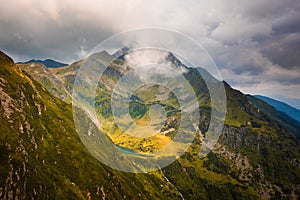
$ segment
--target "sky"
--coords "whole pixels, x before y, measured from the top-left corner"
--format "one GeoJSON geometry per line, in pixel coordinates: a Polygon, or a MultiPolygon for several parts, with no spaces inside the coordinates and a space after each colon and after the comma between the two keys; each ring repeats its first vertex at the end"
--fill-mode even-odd
{"type": "Polygon", "coordinates": [[[66,0],[14,0],[6,1],[0,0],[0,49],[8,54],[16,61],[25,61],[33,58],[38,59],[52,58],[64,62],[69,63],[85,57],[97,44],[116,33],[143,27],[158,27],[175,30],[184,33],[198,42],[206,49],[217,65],[225,81],[235,88],[245,93],[265,95],[288,103],[295,107],[300,109],[300,0],[294,0],[202,0],[166,0],[162,1],[156,0],[88,0],[84,1],[66,0]]]}

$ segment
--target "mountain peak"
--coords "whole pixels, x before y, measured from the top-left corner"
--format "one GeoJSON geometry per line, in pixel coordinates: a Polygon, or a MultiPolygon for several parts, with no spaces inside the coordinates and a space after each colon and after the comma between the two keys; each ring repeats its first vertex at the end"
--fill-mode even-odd
{"type": "Polygon", "coordinates": [[[101,60],[101,62],[102,62],[106,65],[108,65],[112,63],[115,58],[106,51],[105,50],[103,51],[97,52],[91,55],[90,57],[96,58],[101,60]]]}
{"type": "Polygon", "coordinates": [[[167,60],[177,65],[184,65],[182,63],[173,53],[169,52],[168,53],[166,57],[166,61],[167,60]]]}
{"type": "Polygon", "coordinates": [[[118,59],[125,60],[125,55],[127,55],[131,49],[132,48],[130,48],[126,46],[122,48],[117,51],[112,55],[113,57],[118,59]]]}
{"type": "MultiPolygon", "coordinates": [[[[155,63],[156,62],[162,64],[167,62],[171,63],[172,67],[174,67],[174,69],[178,69],[183,68],[187,69],[187,66],[186,66],[181,62],[179,58],[177,58],[174,54],[170,52],[166,52],[156,49],[149,49],[137,50],[137,53],[135,54],[136,51],[132,51],[132,49],[131,48],[126,46],[117,51],[113,54],[113,57],[124,61],[126,60],[126,56],[132,53],[134,55],[130,58],[134,57],[136,61],[136,59],[145,59],[155,63]]],[[[144,64],[143,63],[145,62],[140,61],[136,63],[144,64]]],[[[146,60],[145,63],[147,63],[146,60]]]]}
{"type": "Polygon", "coordinates": [[[16,64],[26,64],[34,62],[36,63],[40,63],[44,65],[48,68],[56,68],[61,67],[69,65],[67,64],[56,61],[52,59],[39,60],[31,59],[31,60],[24,62],[19,62],[16,64]]]}

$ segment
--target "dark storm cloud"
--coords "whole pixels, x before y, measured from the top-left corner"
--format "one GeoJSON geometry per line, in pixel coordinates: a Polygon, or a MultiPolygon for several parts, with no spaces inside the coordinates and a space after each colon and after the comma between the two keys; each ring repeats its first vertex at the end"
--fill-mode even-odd
{"type": "Polygon", "coordinates": [[[276,20],[272,26],[272,34],[263,42],[261,50],[262,54],[268,58],[274,63],[280,65],[281,67],[290,69],[295,68],[299,68],[300,66],[300,7],[300,3],[298,2],[291,7],[290,10],[283,14],[276,20]]]}
{"type": "Polygon", "coordinates": [[[50,57],[65,61],[74,61],[74,60],[84,56],[84,51],[90,51],[94,46],[94,45],[112,34],[109,30],[96,27],[92,24],[74,24],[70,26],[63,26],[57,23],[49,22],[45,21],[38,25],[33,24],[23,28],[22,25],[18,23],[12,23],[0,21],[0,28],[1,32],[0,39],[0,46],[3,50],[15,55],[19,55],[19,57],[24,59],[35,58],[48,58],[50,57]]]}
{"type": "Polygon", "coordinates": [[[291,69],[300,67],[300,34],[296,33],[296,34],[281,35],[280,37],[275,37],[271,39],[274,41],[268,41],[269,43],[262,47],[261,51],[263,55],[270,59],[273,63],[277,64],[285,68],[291,69]]]}

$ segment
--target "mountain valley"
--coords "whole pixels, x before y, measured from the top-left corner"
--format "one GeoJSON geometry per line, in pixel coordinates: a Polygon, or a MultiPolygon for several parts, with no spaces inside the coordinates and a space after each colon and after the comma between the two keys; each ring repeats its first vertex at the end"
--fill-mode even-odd
{"type": "MultiPolygon", "coordinates": [[[[81,141],[73,119],[72,96],[76,76],[84,60],[77,61],[70,65],[50,69],[40,63],[14,64],[13,60],[1,51],[0,56],[0,123],[0,154],[1,158],[0,171],[0,199],[200,199],[300,199],[300,123],[277,110],[265,102],[250,95],[246,95],[232,88],[225,82],[219,81],[202,68],[198,70],[186,66],[171,53],[165,59],[174,70],[179,70],[190,84],[196,95],[200,111],[198,131],[191,145],[183,155],[170,165],[148,173],[128,173],[115,170],[99,162],[86,148],[81,141]],[[226,92],[227,112],[222,133],[213,150],[204,158],[198,157],[204,138],[210,136],[208,130],[212,109],[218,110],[217,105],[212,107],[206,82],[210,82],[216,91],[223,84],[226,92]]],[[[81,97],[85,99],[86,107],[93,104],[97,113],[97,119],[102,122],[101,132],[118,146],[142,154],[148,155],[166,145],[174,138],[181,123],[185,125],[181,118],[179,101],[171,90],[154,84],[141,87],[133,93],[129,106],[129,113],[136,124],[148,125],[145,134],[154,135],[145,139],[137,138],[127,134],[115,123],[112,106],[114,88],[122,76],[134,67],[127,65],[124,55],[111,55],[105,51],[95,54],[109,64],[99,81],[94,99],[90,90],[84,85],[79,86],[81,97]],[[153,108],[157,121],[151,122],[151,111],[149,107],[153,108]],[[160,108],[166,111],[167,115],[160,114],[160,108]],[[150,107],[159,104],[161,107],[150,107]]],[[[83,117],[87,125],[92,126],[92,119],[83,117]]],[[[129,129],[133,135],[143,132],[129,129]]]]}

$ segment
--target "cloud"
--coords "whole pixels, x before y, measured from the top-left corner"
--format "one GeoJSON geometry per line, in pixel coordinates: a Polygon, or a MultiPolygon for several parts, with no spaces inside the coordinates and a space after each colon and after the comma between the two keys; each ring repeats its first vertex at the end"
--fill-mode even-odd
{"type": "Polygon", "coordinates": [[[140,50],[132,52],[126,55],[125,56],[126,65],[133,67],[137,67],[143,65],[148,65],[153,64],[162,63],[165,61],[166,61],[167,52],[157,50],[153,49],[146,49],[144,50],[140,50]]]}
{"type": "Polygon", "coordinates": [[[232,19],[225,22],[221,22],[216,29],[212,32],[211,36],[212,38],[223,42],[229,44],[233,45],[231,44],[241,43],[245,41],[246,40],[251,40],[256,37],[268,36],[271,32],[272,28],[264,23],[259,21],[257,22],[252,22],[244,19],[240,16],[236,16],[238,17],[233,17],[232,19]]]}
{"type": "Polygon", "coordinates": [[[180,31],[190,36],[204,46],[220,68],[225,80],[246,92],[252,92],[256,89],[269,94],[273,84],[275,93],[291,96],[286,88],[293,91],[300,99],[299,86],[300,40],[300,2],[296,0],[258,0],[246,1],[234,0],[230,1],[208,0],[189,0],[185,1],[175,0],[167,0],[163,1],[155,0],[149,1],[129,0],[125,2],[121,0],[92,0],[88,1],[56,0],[11,0],[0,6],[0,48],[11,55],[18,61],[33,58],[53,58],[66,62],[70,62],[82,58],[100,42],[113,34],[123,31],[140,27],[161,27],[180,31]],[[275,89],[276,85],[283,85],[275,89]]]}
{"type": "MultiPolygon", "coordinates": [[[[290,69],[295,68],[295,69],[300,67],[300,34],[298,33],[290,33],[286,34],[282,34],[278,36],[273,37],[268,40],[264,42],[265,44],[261,49],[261,53],[268,58],[274,63],[279,65],[285,68],[289,68],[290,69]]],[[[300,27],[300,24],[297,25],[300,27]]]]}

